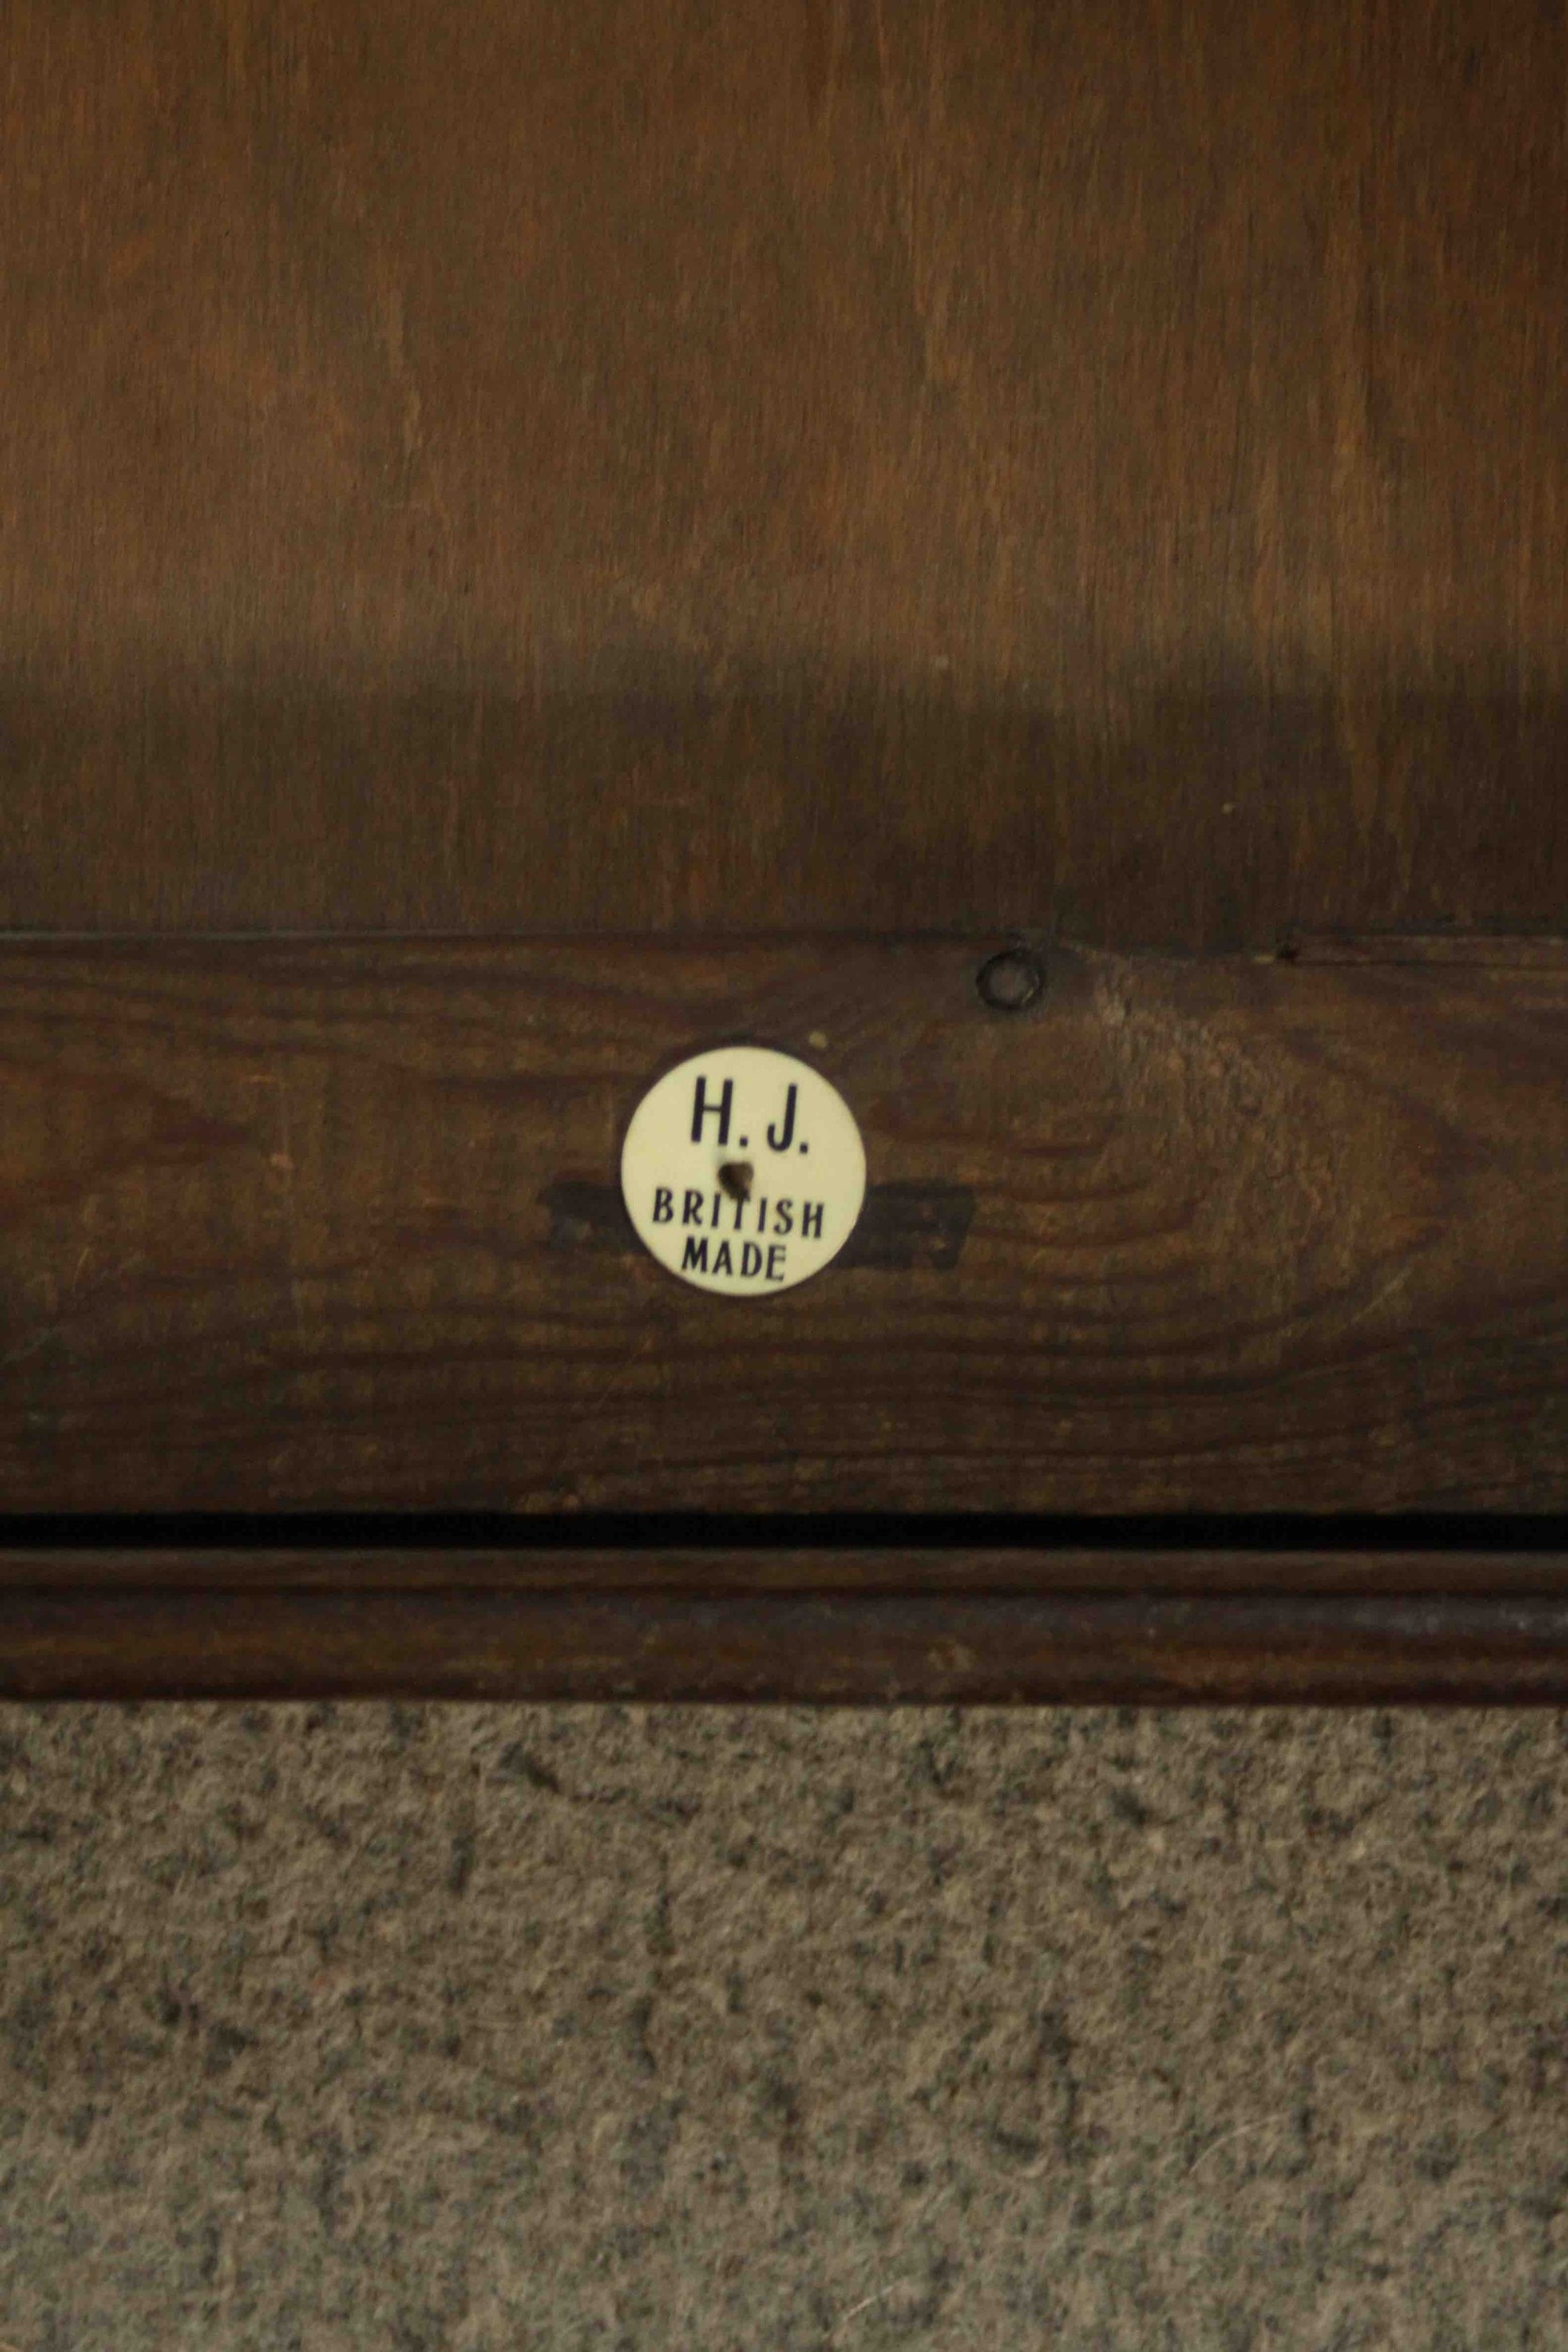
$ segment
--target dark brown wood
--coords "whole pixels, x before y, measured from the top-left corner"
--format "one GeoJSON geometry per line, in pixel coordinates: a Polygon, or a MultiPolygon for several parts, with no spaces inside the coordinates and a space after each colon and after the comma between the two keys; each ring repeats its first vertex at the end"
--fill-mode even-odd
{"type": "Polygon", "coordinates": [[[1568,18],[1541,0],[736,0],[701,11],[664,0],[215,0],[201,8],[8,0],[0,28],[0,921],[27,928],[846,929],[1050,923],[1107,946],[1267,946],[1281,924],[1563,923],[1568,869],[1568,18]]]}
{"type": "Polygon", "coordinates": [[[1313,931],[1291,929],[1282,936],[1277,952],[1287,961],[1314,965],[1332,964],[1421,965],[1429,968],[1450,967],[1531,968],[1561,973],[1568,969],[1568,940],[1557,933],[1404,932],[1395,930],[1360,932],[1346,930],[1313,931]]]}
{"type": "Polygon", "coordinates": [[[276,1540],[246,1545],[115,1543],[0,1546],[0,1593],[48,1595],[226,1594],[261,1601],[275,1594],[326,1592],[344,1597],[435,1590],[539,1596],[763,1597],[812,1596],[996,1598],[1173,1596],[1210,1599],[1429,1598],[1568,1599],[1568,1548],[1353,1543],[1335,1549],[1292,1545],[994,1542],[783,1544],[683,1543],[439,1545],[409,1538],[377,1545],[276,1540]]]}
{"type": "MultiPolygon", "coordinates": [[[[1568,1490],[1568,18],[1534,0],[1065,1],[742,0],[697,14],[659,0],[215,0],[201,9],[10,0],[0,47],[0,926],[171,937],[0,947],[0,1511],[1562,1511],[1568,1490]],[[843,1086],[866,1127],[874,1184],[856,1241],[823,1280],[753,1311],[680,1290],[636,1250],[614,1191],[618,1131],[648,1075],[691,1045],[744,1034],[806,1052],[843,1086]],[[1015,1018],[979,1004],[975,965],[1016,925],[1052,945],[1045,998],[1015,1018]],[[425,943],[198,940],[174,933],[420,932],[425,943]]],[[[715,1695],[1560,1695],[1559,1569],[1541,1552],[1195,1553],[1174,1596],[1165,1553],[989,1550],[590,1554],[510,1551],[212,1553],[0,1553],[0,1678],[16,1691],[430,1689],[715,1695]]]]}
{"type": "Polygon", "coordinates": [[[858,1704],[1055,1701],[1196,1704],[1568,1702],[1568,1597],[1473,1598],[1441,1594],[1375,1598],[1226,1596],[884,1597],[501,1594],[490,1590],[221,1593],[140,1589],[64,1593],[10,1587],[0,1592],[0,1696],[19,1698],[373,1697],[791,1701],[858,1704]]]}
{"type": "Polygon", "coordinates": [[[1568,1503],[1568,967],[1135,961],[1056,948],[1039,1004],[1017,1016],[987,1010],[974,978],[991,940],[692,944],[644,942],[13,942],[1,953],[0,1502],[10,1512],[356,1509],[1182,1512],[1563,1509],[1568,1503]],[[778,1042],[818,1060],[862,1119],[871,1165],[874,1243],[800,1290],[756,1304],[710,1298],[663,1274],[617,1222],[619,1132],[653,1073],[701,1043],[739,1035],[778,1042]]]}

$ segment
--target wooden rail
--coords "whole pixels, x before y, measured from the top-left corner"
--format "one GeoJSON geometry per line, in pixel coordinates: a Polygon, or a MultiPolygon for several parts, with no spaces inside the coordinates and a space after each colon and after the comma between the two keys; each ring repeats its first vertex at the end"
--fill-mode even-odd
{"type": "Polygon", "coordinates": [[[1329,946],[1275,960],[1151,961],[1038,945],[1046,985],[1022,1012],[988,1006],[974,983],[999,940],[11,940],[0,947],[0,1510],[13,1514],[281,1514],[279,1545],[218,1572],[212,1550],[100,1552],[0,1553],[6,1689],[405,1689],[838,1695],[1562,1694],[1563,1626],[1557,1556],[1509,1550],[1256,1554],[1253,1566],[1122,1549],[804,1552],[499,1551],[490,1566],[421,1539],[418,1515],[626,1513],[1554,1514],[1568,1508],[1568,961],[1556,942],[1329,946]],[[650,1077],[702,1044],[744,1038],[782,1045],[823,1068],[862,1121],[871,1178],[865,1217],[841,1260],[796,1292],[748,1303],[689,1290],[641,1253],[618,1202],[618,1137],[650,1077]],[[290,1513],[411,1513],[404,1567],[289,1548],[290,1513]]]}

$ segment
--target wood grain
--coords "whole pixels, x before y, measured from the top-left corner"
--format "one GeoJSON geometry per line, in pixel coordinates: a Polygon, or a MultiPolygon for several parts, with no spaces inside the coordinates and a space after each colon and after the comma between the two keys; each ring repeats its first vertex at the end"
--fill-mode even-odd
{"type": "Polygon", "coordinates": [[[1568,19],[1540,0],[731,0],[720,10],[679,0],[8,0],[0,42],[0,921],[22,928],[677,930],[1049,926],[1115,947],[1268,946],[1282,924],[1565,923],[1568,866],[1568,19]]]}
{"type": "Polygon", "coordinates": [[[0,27],[0,1688],[16,1694],[438,1691],[600,1696],[1568,1697],[1560,1552],[1504,1542],[1213,1547],[1109,1543],[737,1547],[441,1542],[418,1515],[908,1512],[1182,1515],[1562,1512],[1568,1477],[1568,18],[1535,0],[736,0],[718,12],[677,0],[11,0],[0,27]],[[693,1045],[743,1036],[808,1054],[846,1090],[866,1131],[873,1185],[856,1239],[824,1279],[752,1311],[680,1289],[637,1249],[614,1186],[619,1133],[647,1079],[693,1045]],[[261,1546],[35,1546],[15,1514],[281,1514],[261,1546]],[[978,1001],[977,964],[1015,929],[1046,953],[1048,990],[1016,1017],[978,1001]],[[290,1514],[413,1513],[404,1548],[290,1542],[290,1514]]]}
{"type": "Polygon", "coordinates": [[[465,1543],[411,1521],[389,1542],[305,1536],[286,1519],[251,1529],[248,1542],[149,1541],[143,1522],[124,1521],[99,1541],[0,1542],[0,1592],[41,1596],[187,1594],[251,1598],[311,1591],[350,1598],[423,1590],[544,1597],[757,1598],[799,1597],[1022,1598],[1114,1597],[1314,1600],[1338,1596],[1435,1601],[1449,1598],[1568,1599],[1568,1521],[1543,1522],[1544,1541],[1520,1543],[1518,1523],[1454,1543],[1448,1522],[1430,1522],[1405,1539],[1311,1544],[1298,1528],[1293,1540],[1183,1541],[1178,1523],[1161,1543],[1097,1538],[1082,1524],[1072,1535],[1002,1542],[989,1522],[938,1539],[873,1541],[840,1530],[831,1541],[659,1540],[654,1518],[611,1541],[605,1522],[583,1521],[588,1542],[539,1539],[517,1522],[506,1542],[465,1543]]]}
{"type": "Polygon", "coordinates": [[[1568,1698],[1568,1598],[1227,1597],[779,1597],[500,1595],[493,1591],[56,1592],[0,1590],[0,1697],[40,1699],[371,1697],[774,1701],[860,1704],[1070,1701],[1077,1704],[1564,1703],[1568,1698]]]}
{"type": "Polygon", "coordinates": [[[1528,965],[1140,961],[1055,947],[1040,1001],[1022,1015],[988,1011],[974,981],[995,941],[10,942],[0,953],[0,1498],[14,1512],[283,1511],[1552,1512],[1568,1506],[1568,968],[1528,965]],[[638,1251],[562,1245],[561,1186],[613,1186],[622,1128],[653,1073],[703,1043],[749,1036],[807,1054],[840,1086],[863,1126],[872,1182],[973,1202],[962,1234],[898,1263],[850,1261],[764,1304],[720,1300],[685,1288],[638,1251]]]}

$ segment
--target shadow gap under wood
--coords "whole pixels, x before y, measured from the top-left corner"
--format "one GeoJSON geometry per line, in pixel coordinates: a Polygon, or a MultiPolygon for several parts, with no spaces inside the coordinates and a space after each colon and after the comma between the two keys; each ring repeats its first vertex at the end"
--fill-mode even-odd
{"type": "Polygon", "coordinates": [[[662,1511],[533,1514],[433,1510],[422,1512],[324,1512],[0,1513],[0,1578],[10,1553],[196,1551],[495,1553],[788,1551],[869,1554],[883,1550],[1067,1553],[1084,1559],[1130,1551],[1293,1555],[1483,1552],[1493,1556],[1568,1553],[1568,1513],[1186,1513],[1080,1516],[1029,1513],[852,1511],[738,1513],[662,1511]]]}

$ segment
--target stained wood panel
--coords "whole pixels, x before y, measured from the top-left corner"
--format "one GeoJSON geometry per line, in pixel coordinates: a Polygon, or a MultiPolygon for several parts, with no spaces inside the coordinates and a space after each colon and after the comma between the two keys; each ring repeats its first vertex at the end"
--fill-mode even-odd
{"type": "Polygon", "coordinates": [[[1283,923],[1558,923],[1568,917],[1568,24],[1537,0],[9,0],[0,30],[0,921],[27,928],[848,929],[1050,924],[1113,947],[1268,946],[1283,923]]]}
{"type": "Polygon", "coordinates": [[[1142,1511],[1560,1510],[1568,1503],[1568,963],[1540,949],[1529,961],[1164,961],[1044,949],[1045,991],[1025,1013],[988,1009],[974,977],[993,941],[11,942],[1,954],[0,1497],[10,1512],[201,1510],[1142,1511]],[[843,1262],[800,1290],[750,1305],[688,1290],[640,1251],[615,1196],[619,1133],[650,1076],[701,1044],[746,1036],[805,1054],[833,1077],[863,1124],[872,1188],[865,1228],[843,1262]]]}

